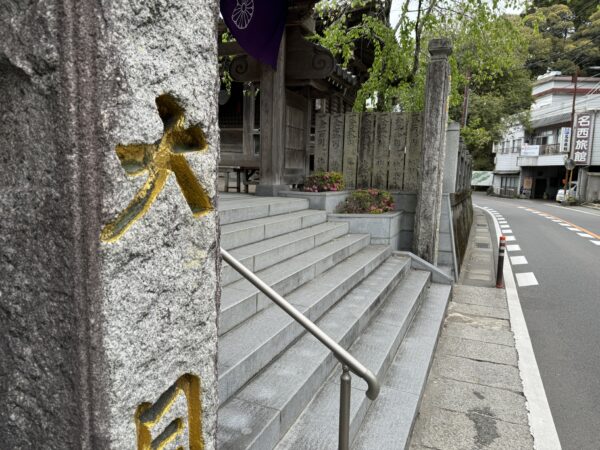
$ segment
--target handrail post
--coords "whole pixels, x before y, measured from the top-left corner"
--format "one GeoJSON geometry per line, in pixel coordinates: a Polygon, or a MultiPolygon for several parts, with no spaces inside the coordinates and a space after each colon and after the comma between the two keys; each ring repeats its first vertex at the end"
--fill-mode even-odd
{"type": "Polygon", "coordinates": [[[350,430],[350,415],[351,393],[351,375],[348,366],[343,365],[343,371],[341,376],[340,391],[340,403],[339,426],[339,450],[349,450],[350,430]]]}

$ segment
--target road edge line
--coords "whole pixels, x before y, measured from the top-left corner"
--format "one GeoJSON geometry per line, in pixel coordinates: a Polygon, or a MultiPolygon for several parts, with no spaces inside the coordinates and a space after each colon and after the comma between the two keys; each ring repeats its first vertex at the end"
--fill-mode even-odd
{"type": "MultiPolygon", "coordinates": [[[[562,449],[545,391],[534,352],[518,294],[515,280],[509,258],[505,258],[503,268],[506,294],[510,317],[511,327],[515,340],[515,345],[518,356],[518,366],[523,386],[523,390],[527,405],[530,430],[534,440],[534,448],[541,450],[558,450],[562,449]]],[[[497,236],[501,236],[501,230],[497,220],[492,214],[483,208],[476,206],[492,218],[497,236]]]]}

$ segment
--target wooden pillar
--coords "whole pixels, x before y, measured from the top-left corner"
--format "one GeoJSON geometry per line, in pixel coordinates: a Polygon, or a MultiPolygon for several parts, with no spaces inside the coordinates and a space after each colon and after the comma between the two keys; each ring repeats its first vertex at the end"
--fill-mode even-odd
{"type": "Polygon", "coordinates": [[[286,105],[285,82],[285,60],[286,34],[284,32],[280,46],[277,63],[277,71],[266,65],[262,65],[262,69],[260,85],[261,92],[260,99],[260,129],[261,133],[260,148],[260,183],[257,187],[256,194],[266,196],[277,195],[278,191],[285,189],[284,183],[285,151],[285,119],[286,105]]]}
{"type": "Polygon", "coordinates": [[[254,154],[254,138],[253,134],[254,130],[255,114],[255,102],[256,98],[255,94],[256,90],[254,84],[251,84],[244,89],[243,102],[243,159],[246,160],[253,158],[254,154]]]}
{"type": "Polygon", "coordinates": [[[437,258],[439,239],[439,228],[441,209],[443,173],[444,167],[446,130],[448,118],[448,101],[450,82],[450,69],[448,58],[452,51],[451,42],[446,39],[433,39],[428,46],[431,57],[427,71],[421,159],[421,168],[420,179],[418,183],[417,204],[414,232],[414,253],[431,263],[437,264],[437,258]]]}
{"type": "Polygon", "coordinates": [[[305,90],[305,95],[307,99],[305,113],[305,136],[304,140],[305,156],[305,176],[309,176],[310,172],[310,154],[311,156],[310,147],[311,129],[312,121],[312,117],[314,101],[311,96],[310,88],[308,86],[305,90]]]}

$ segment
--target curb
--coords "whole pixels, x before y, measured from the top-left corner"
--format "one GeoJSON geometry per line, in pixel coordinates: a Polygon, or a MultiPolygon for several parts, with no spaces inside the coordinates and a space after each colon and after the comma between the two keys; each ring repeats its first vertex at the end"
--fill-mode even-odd
{"type": "MultiPolygon", "coordinates": [[[[558,450],[562,449],[553,419],[535,356],[518,294],[517,288],[509,258],[505,258],[504,263],[504,277],[506,294],[509,311],[511,327],[515,340],[515,345],[518,355],[518,366],[523,385],[523,390],[527,404],[530,429],[534,440],[534,448],[541,450],[558,450]]],[[[478,207],[492,219],[497,237],[501,235],[501,229],[495,217],[483,208],[478,207]]]]}

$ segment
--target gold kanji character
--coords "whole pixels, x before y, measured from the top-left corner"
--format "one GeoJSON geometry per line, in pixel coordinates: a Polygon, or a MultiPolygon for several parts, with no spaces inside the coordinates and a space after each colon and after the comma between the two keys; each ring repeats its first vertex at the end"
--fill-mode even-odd
{"type": "Polygon", "coordinates": [[[184,129],[185,118],[183,109],[170,95],[160,95],[156,101],[159,115],[164,125],[164,132],[161,139],[153,144],[117,145],[116,152],[126,173],[131,176],[138,176],[148,171],[148,179],[129,204],[115,219],[104,227],[101,233],[101,240],[107,242],[116,241],[139,219],[146,213],[164,187],[170,174],[174,173],[178,184],[195,217],[201,217],[213,209],[210,199],[189,166],[184,153],[206,151],[207,145],[203,130],[197,125],[184,129]]]}

